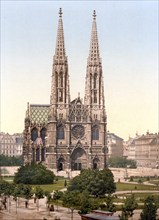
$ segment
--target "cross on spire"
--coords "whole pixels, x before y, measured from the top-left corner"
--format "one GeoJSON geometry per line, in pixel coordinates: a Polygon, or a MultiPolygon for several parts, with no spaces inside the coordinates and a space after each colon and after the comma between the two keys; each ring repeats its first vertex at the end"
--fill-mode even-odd
{"type": "Polygon", "coordinates": [[[62,13],[62,8],[60,8],[59,11],[59,17],[62,17],[63,11],[62,13]]]}

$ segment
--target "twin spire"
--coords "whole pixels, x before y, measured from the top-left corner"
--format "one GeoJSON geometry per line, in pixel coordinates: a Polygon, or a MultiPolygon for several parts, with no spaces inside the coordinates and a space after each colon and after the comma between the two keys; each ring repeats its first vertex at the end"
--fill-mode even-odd
{"type": "MultiPolygon", "coordinates": [[[[89,53],[88,60],[88,64],[99,64],[100,60],[99,50],[98,41],[97,29],[96,20],[96,12],[94,9],[93,14],[93,21],[92,25],[91,40],[89,53]]],[[[59,15],[58,28],[56,44],[55,55],[55,59],[58,60],[62,60],[66,59],[65,49],[64,40],[64,35],[63,26],[62,15],[63,13],[61,7],[59,10],[59,15]]]]}
{"type": "Polygon", "coordinates": [[[55,55],[55,59],[58,60],[65,60],[66,57],[65,52],[64,37],[63,25],[62,16],[63,12],[62,14],[62,10],[60,7],[59,12],[58,28],[57,37],[56,44],[55,55]]]}

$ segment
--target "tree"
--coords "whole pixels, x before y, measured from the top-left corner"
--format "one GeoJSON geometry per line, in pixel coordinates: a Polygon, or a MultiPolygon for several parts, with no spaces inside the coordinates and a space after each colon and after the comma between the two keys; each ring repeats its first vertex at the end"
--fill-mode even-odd
{"type": "Polygon", "coordinates": [[[17,173],[15,175],[14,182],[17,184],[21,183],[26,184],[48,184],[53,183],[55,176],[52,171],[48,170],[44,165],[40,164],[28,164],[19,168],[17,173]]]}
{"type": "Polygon", "coordinates": [[[73,213],[75,209],[79,209],[80,205],[79,193],[78,193],[75,191],[70,192],[66,191],[63,196],[63,204],[64,206],[69,208],[71,211],[71,220],[73,220],[73,213]]]}
{"type": "Polygon", "coordinates": [[[109,194],[110,195],[106,196],[105,200],[106,206],[106,210],[112,212],[116,212],[116,207],[113,203],[113,197],[109,194]]]}
{"type": "Polygon", "coordinates": [[[122,220],[128,220],[128,218],[133,216],[134,213],[133,212],[138,206],[137,202],[135,200],[134,195],[130,195],[132,196],[127,198],[126,199],[124,206],[122,208],[122,214],[120,218],[122,220]]]}
{"type": "Polygon", "coordinates": [[[63,192],[56,190],[53,195],[53,200],[57,201],[57,212],[58,210],[58,201],[61,197],[62,199],[63,193],[63,192]]]}
{"type": "Polygon", "coordinates": [[[114,181],[113,175],[111,171],[108,169],[100,170],[94,170],[89,169],[85,170],[82,170],[80,175],[79,175],[72,179],[69,185],[68,190],[69,191],[77,191],[81,193],[86,191],[91,195],[98,197],[105,195],[106,193],[109,194],[115,192],[116,187],[114,181]]]}
{"type": "Polygon", "coordinates": [[[16,157],[14,156],[10,157],[2,154],[1,156],[0,154],[0,166],[21,166],[23,162],[22,161],[22,156],[18,156],[16,157]]]}
{"type": "Polygon", "coordinates": [[[38,188],[37,186],[35,192],[35,196],[37,199],[37,211],[39,211],[39,199],[44,198],[44,193],[43,189],[38,186],[38,188]]]}
{"type": "Polygon", "coordinates": [[[2,180],[1,182],[0,180],[0,196],[4,195],[3,196],[2,202],[5,209],[9,209],[7,210],[10,211],[9,207],[10,203],[10,197],[12,194],[14,190],[15,185],[11,184],[10,184],[7,182],[2,180]],[[7,202],[7,198],[8,200],[8,208],[6,204],[7,202]]]}
{"type": "Polygon", "coordinates": [[[156,220],[157,212],[157,206],[155,200],[153,196],[148,196],[145,200],[143,209],[140,215],[140,220],[156,220]]]}
{"type": "Polygon", "coordinates": [[[126,168],[128,167],[131,168],[135,168],[137,167],[136,162],[136,161],[129,159],[128,159],[124,157],[112,157],[114,158],[109,158],[109,161],[108,162],[110,167],[126,168]]]}
{"type": "Polygon", "coordinates": [[[80,209],[79,214],[86,214],[90,212],[95,209],[98,209],[99,207],[99,203],[97,199],[95,198],[90,197],[88,193],[84,192],[80,194],[79,193],[80,204],[79,211],[80,209]]]}
{"type": "Polygon", "coordinates": [[[19,197],[22,197],[26,199],[25,203],[25,207],[28,208],[29,203],[29,199],[31,199],[33,195],[32,189],[30,185],[19,184],[18,186],[18,190],[17,188],[19,195],[19,197]]]}

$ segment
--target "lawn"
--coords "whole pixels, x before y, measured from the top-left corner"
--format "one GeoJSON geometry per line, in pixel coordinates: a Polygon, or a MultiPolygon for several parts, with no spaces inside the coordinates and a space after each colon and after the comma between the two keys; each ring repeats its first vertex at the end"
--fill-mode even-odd
{"type": "Polygon", "coordinates": [[[14,176],[3,176],[2,179],[11,183],[13,182],[14,176]]]}
{"type": "MultiPolygon", "coordinates": [[[[39,186],[45,191],[51,192],[56,190],[60,190],[66,187],[64,186],[65,182],[65,179],[63,178],[59,178],[57,182],[56,180],[54,184],[41,185],[32,185],[33,190],[34,188],[35,190],[36,186],[39,186]]],[[[68,179],[67,182],[68,184],[68,179]]]]}
{"type": "Polygon", "coordinates": [[[159,189],[155,186],[151,185],[137,184],[123,183],[119,182],[121,183],[116,183],[116,185],[117,191],[121,191],[132,190],[157,190],[159,189]]]}

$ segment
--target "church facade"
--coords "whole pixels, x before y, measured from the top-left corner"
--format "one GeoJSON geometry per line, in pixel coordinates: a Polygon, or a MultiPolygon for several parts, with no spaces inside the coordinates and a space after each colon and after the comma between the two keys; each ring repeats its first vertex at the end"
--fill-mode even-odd
{"type": "Polygon", "coordinates": [[[24,139],[23,148],[23,154],[24,164],[35,162],[41,162],[49,168],[59,170],[79,170],[88,168],[97,169],[102,169],[106,167],[107,143],[106,137],[107,135],[107,120],[105,108],[104,88],[102,66],[101,59],[99,53],[98,36],[97,32],[96,15],[95,10],[93,13],[93,18],[91,36],[89,55],[88,54],[87,65],[85,87],[84,102],[79,95],[76,99],[71,100],[70,95],[70,86],[68,68],[68,62],[64,42],[64,36],[62,15],[62,11],[60,7],[59,15],[57,35],[55,53],[53,57],[51,90],[50,104],[46,105],[39,104],[30,104],[28,103],[25,120],[25,125],[23,135],[24,139]]]}

